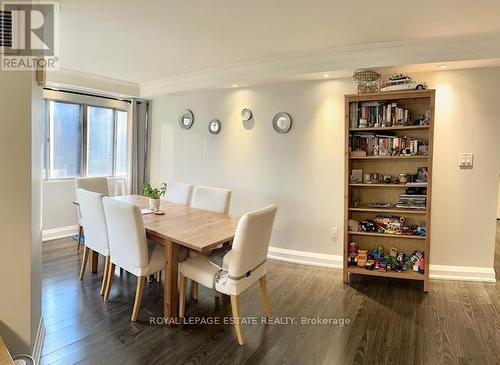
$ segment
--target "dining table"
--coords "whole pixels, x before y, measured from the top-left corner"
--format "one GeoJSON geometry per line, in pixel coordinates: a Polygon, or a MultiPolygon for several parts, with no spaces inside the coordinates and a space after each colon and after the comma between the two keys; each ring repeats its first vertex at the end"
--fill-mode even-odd
{"type": "Polygon", "coordinates": [[[231,242],[234,237],[239,217],[231,215],[217,213],[205,210],[193,208],[185,205],[171,203],[166,201],[161,201],[159,210],[160,214],[156,214],[144,211],[149,208],[149,199],[143,196],[135,195],[114,196],[113,199],[135,205],[143,210],[143,220],[148,239],[164,247],[165,276],[164,285],[164,318],[166,324],[174,324],[178,314],[178,274],[179,254],[182,247],[201,253],[208,253],[214,248],[224,243],[231,242]]]}

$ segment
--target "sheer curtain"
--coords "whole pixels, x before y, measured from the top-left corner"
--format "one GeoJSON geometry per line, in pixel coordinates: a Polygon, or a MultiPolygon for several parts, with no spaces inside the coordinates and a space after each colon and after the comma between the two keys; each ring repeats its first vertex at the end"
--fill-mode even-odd
{"type": "Polygon", "coordinates": [[[128,138],[128,175],[127,190],[128,194],[138,194],[142,193],[142,187],[147,178],[149,173],[148,168],[148,144],[149,138],[148,133],[148,129],[150,101],[144,100],[132,99],[129,116],[130,120],[128,138]]]}

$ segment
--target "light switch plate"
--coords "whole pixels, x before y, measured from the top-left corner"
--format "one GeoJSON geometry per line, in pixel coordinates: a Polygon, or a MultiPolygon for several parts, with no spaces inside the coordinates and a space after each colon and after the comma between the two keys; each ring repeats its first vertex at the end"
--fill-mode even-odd
{"type": "Polygon", "coordinates": [[[331,239],[334,243],[335,242],[338,240],[338,228],[336,227],[332,227],[331,230],[331,239]]]}
{"type": "Polygon", "coordinates": [[[459,167],[462,169],[472,169],[473,167],[473,153],[460,153],[459,156],[459,167]]]}

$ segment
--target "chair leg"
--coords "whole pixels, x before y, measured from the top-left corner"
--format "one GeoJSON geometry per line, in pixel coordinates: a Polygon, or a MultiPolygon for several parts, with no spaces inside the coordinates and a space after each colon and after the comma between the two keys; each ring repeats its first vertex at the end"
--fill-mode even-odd
{"type": "Polygon", "coordinates": [[[232,313],[237,337],[239,345],[243,345],[245,344],[242,331],[240,317],[239,303],[239,299],[237,295],[231,295],[231,303],[232,313]]]}
{"type": "Polygon", "coordinates": [[[108,277],[108,271],[110,267],[110,258],[108,255],[105,260],[105,263],[103,276],[101,289],[100,294],[102,297],[104,294],[108,277]]]}
{"type": "Polygon", "coordinates": [[[271,317],[271,312],[267,288],[267,282],[266,275],[265,275],[259,279],[261,300],[264,312],[267,318],[271,317]]]}
{"type": "Polygon", "coordinates": [[[80,248],[81,241],[81,237],[83,232],[83,227],[79,225],[78,227],[77,244],[77,250],[81,249],[80,248]]]}
{"type": "Polygon", "coordinates": [[[198,283],[194,281],[192,281],[191,290],[191,298],[195,300],[198,300],[198,283]]]}
{"type": "Polygon", "coordinates": [[[146,277],[142,276],[141,276],[137,278],[137,285],[136,289],[135,298],[132,314],[131,321],[135,322],[137,319],[139,312],[144,288],[146,279],[146,277]]]}
{"type": "Polygon", "coordinates": [[[184,318],[185,314],[185,310],[186,292],[187,278],[180,274],[180,283],[179,304],[179,316],[180,318],[184,318]]]}
{"type": "Polygon", "coordinates": [[[113,279],[114,278],[115,264],[114,264],[110,262],[110,267],[108,270],[108,276],[106,282],[105,290],[104,295],[104,300],[106,303],[109,299],[109,296],[112,285],[113,279]]]}
{"type": "Polygon", "coordinates": [[[86,246],[84,246],[84,253],[80,271],[79,278],[80,281],[83,280],[84,275],[89,255],[90,249],[86,246]]]}

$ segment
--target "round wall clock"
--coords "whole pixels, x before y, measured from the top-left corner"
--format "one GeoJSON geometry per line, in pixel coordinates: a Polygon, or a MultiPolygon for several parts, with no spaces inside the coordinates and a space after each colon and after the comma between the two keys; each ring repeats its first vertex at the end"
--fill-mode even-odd
{"type": "Polygon", "coordinates": [[[292,126],[292,120],[289,114],[284,112],[281,112],[276,114],[273,118],[273,127],[276,132],[281,133],[288,133],[292,126]]]}
{"type": "Polygon", "coordinates": [[[180,114],[179,119],[179,124],[181,128],[185,129],[189,129],[192,127],[194,120],[194,116],[191,110],[187,109],[186,109],[180,114]]]}
{"type": "Polygon", "coordinates": [[[245,122],[249,121],[252,117],[253,116],[251,110],[246,108],[241,111],[241,117],[243,122],[245,122]]]}
{"type": "Polygon", "coordinates": [[[215,119],[214,119],[210,121],[208,125],[208,129],[211,134],[217,134],[220,132],[221,128],[221,123],[219,120],[215,119]]]}

